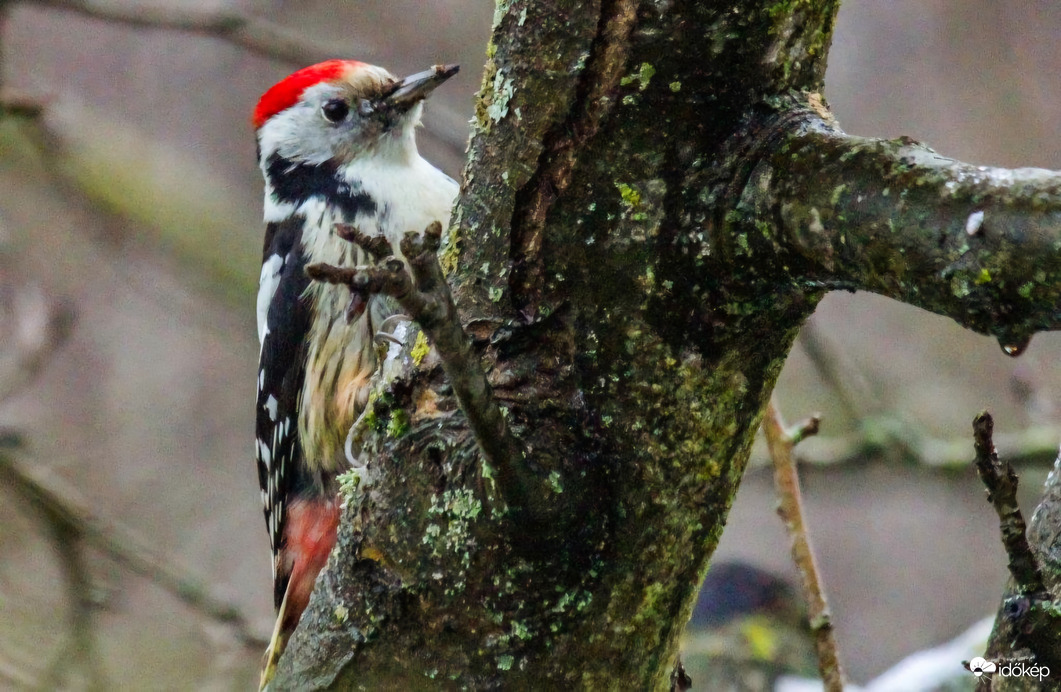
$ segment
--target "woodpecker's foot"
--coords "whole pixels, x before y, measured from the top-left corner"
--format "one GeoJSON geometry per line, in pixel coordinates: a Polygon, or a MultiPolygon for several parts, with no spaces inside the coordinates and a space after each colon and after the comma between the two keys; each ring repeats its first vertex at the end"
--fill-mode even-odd
{"type": "Polygon", "coordinates": [[[334,228],[337,235],[344,240],[356,244],[366,252],[374,261],[378,261],[392,254],[392,249],[388,240],[383,236],[371,236],[365,233],[358,227],[352,224],[336,224],[334,228]]]}
{"type": "MultiPolygon", "coordinates": [[[[355,294],[366,297],[376,293],[392,296],[429,338],[438,354],[462,410],[465,414],[485,459],[492,468],[496,484],[509,508],[529,511],[531,515],[548,516],[550,509],[548,501],[551,497],[546,481],[535,469],[521,446],[511,434],[500,408],[494,399],[479,357],[461,323],[448,285],[437,256],[442,234],[441,224],[436,221],[427,227],[423,234],[409,233],[401,240],[400,248],[408,263],[394,257],[384,258],[375,266],[344,268],[323,264],[308,265],[305,272],[313,280],[345,285],[355,294]]],[[[369,237],[352,227],[343,227],[351,239],[372,255],[381,249],[377,238],[369,237]]]]}
{"type": "MultiPolygon", "coordinates": [[[[377,263],[382,259],[392,255],[392,249],[388,240],[383,236],[372,236],[365,233],[356,225],[340,223],[334,225],[334,232],[342,239],[357,245],[366,253],[371,261],[377,263]]],[[[364,312],[368,303],[368,295],[364,292],[351,289],[351,296],[345,312],[345,316],[348,324],[360,317],[364,312]]]]}
{"type": "Polygon", "coordinates": [[[464,333],[456,319],[456,309],[437,258],[442,233],[441,224],[435,221],[422,234],[408,233],[401,242],[401,251],[405,254],[412,272],[411,277],[403,261],[393,256],[379,258],[379,253],[391,250],[388,242],[380,237],[368,236],[352,225],[337,225],[337,234],[357,244],[371,256],[378,258],[377,265],[346,268],[320,263],[309,265],[305,269],[307,276],[314,280],[345,285],[357,296],[365,298],[373,294],[383,294],[395,298],[411,317],[431,336],[432,327],[451,318],[464,333]]]}

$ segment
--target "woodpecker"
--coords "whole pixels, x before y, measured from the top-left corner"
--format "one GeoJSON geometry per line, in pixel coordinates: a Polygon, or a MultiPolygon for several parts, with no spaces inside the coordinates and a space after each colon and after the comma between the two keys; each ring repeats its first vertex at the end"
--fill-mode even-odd
{"type": "Polygon", "coordinates": [[[423,230],[435,220],[447,225],[458,184],[420,156],[414,139],[425,98],[459,68],[441,65],[399,80],[383,68],[351,60],[330,60],[298,70],[265,92],[254,111],[259,163],[265,182],[264,215],[266,226],[257,308],[260,347],[256,416],[256,461],[273,560],[274,602],[278,615],[262,675],[263,688],[271,678],[276,663],[307,604],[317,576],[334,546],[339,516],[336,477],[347,465],[344,444],[348,431],[366,405],[377,357],[373,339],[383,320],[396,312],[387,298],[374,297],[350,310],[351,293],[345,287],[309,281],[304,266],[314,263],[353,266],[369,263],[363,250],[339,238],[333,228],[340,223],[355,224],[363,233],[386,238],[399,258],[398,243],[406,232],[423,230]]]}

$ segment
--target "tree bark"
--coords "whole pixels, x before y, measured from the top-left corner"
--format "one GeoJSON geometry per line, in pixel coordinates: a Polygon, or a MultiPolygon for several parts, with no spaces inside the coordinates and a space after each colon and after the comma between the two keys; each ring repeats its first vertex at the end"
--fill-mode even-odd
{"type": "Polygon", "coordinates": [[[835,124],[820,94],[838,1],[664,2],[524,0],[499,3],[460,197],[440,255],[463,321],[540,496],[523,507],[488,464],[436,356],[411,334],[400,354],[388,360],[357,432],[362,463],[347,479],[339,542],[277,672],[276,688],[666,689],[681,634],[724,524],[771,390],[801,325],[828,289],[873,290],[942,313],[1019,351],[1033,332],[1057,327],[1061,286],[1061,178],[1049,172],[972,169],[908,140],[882,141],[848,137],[835,124]]]}

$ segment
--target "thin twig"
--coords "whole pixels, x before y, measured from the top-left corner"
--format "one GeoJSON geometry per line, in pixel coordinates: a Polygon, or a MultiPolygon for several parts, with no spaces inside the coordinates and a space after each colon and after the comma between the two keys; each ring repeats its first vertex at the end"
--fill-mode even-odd
{"type": "MultiPolygon", "coordinates": [[[[497,485],[508,507],[513,510],[528,512],[528,518],[546,517],[555,507],[549,504],[553,495],[537,486],[544,486],[544,480],[538,477],[518,441],[512,436],[501,410],[494,398],[479,358],[462,326],[448,285],[437,257],[442,231],[440,222],[435,221],[422,234],[410,233],[403,238],[399,247],[408,260],[411,276],[400,259],[384,259],[380,266],[345,268],[322,264],[307,265],[306,273],[313,280],[345,285],[354,293],[366,294],[381,293],[393,297],[431,340],[442,362],[443,368],[485,459],[494,471],[497,485]]],[[[354,243],[365,243],[364,250],[374,254],[376,242],[353,227],[343,227],[342,232],[354,243]]]]}
{"type": "Polygon", "coordinates": [[[796,467],[791,451],[797,442],[817,432],[819,419],[814,417],[795,426],[792,431],[787,431],[772,401],[767,408],[762,427],[775,469],[775,482],[779,496],[778,511],[789,533],[792,543],[792,556],[801,575],[802,587],[808,606],[808,616],[815,643],[820,672],[826,690],[833,692],[842,691],[844,678],[823,585],[804,520],[800,486],[796,467]]]}
{"type": "Polygon", "coordinates": [[[71,670],[81,670],[87,679],[86,683],[90,689],[104,689],[105,685],[95,655],[95,636],[92,617],[95,606],[92,579],[81,549],[81,531],[68,520],[68,514],[54,501],[44,501],[39,487],[23,481],[8,455],[0,454],[0,479],[3,485],[18,492],[44,519],[63,570],[71,609],[69,627],[70,631],[42,675],[40,689],[58,689],[68,686],[71,670]]]}
{"type": "MultiPolygon", "coordinates": [[[[918,458],[918,445],[924,434],[917,424],[902,420],[897,415],[883,408],[879,394],[881,387],[879,382],[870,383],[865,372],[849,359],[811,319],[801,330],[799,342],[815,370],[826,386],[832,390],[847,411],[856,419],[858,426],[864,437],[878,442],[877,449],[893,457],[918,458]]],[[[965,463],[964,454],[961,463],[965,463]]]]}
{"type": "Polygon", "coordinates": [[[975,464],[980,477],[987,490],[988,499],[999,516],[1002,539],[1009,561],[1009,569],[1021,593],[1027,595],[1041,594],[1046,592],[1042,573],[1038,561],[1032,552],[1026,534],[1026,525],[1017,500],[1018,477],[1010,464],[999,459],[993,443],[993,420],[990,414],[984,410],[973,420],[974,443],[976,454],[975,464]]]}
{"type": "MultiPolygon", "coordinates": [[[[837,466],[887,455],[888,447],[904,423],[897,419],[882,418],[875,420],[873,433],[864,430],[846,435],[830,436],[816,436],[811,448],[801,448],[797,456],[799,464],[822,467],[837,466]]],[[[1039,425],[1008,433],[998,433],[994,438],[997,451],[1002,456],[1018,464],[1028,463],[1037,464],[1052,463],[1057,455],[1058,426],[1053,425],[1039,425]]],[[[939,438],[912,434],[906,438],[908,455],[903,460],[924,467],[946,471],[968,468],[968,438],[939,438]]],[[[772,465],[768,456],[755,456],[751,461],[752,467],[772,465]]]]}
{"type": "MultiPolygon", "coordinates": [[[[361,60],[371,61],[380,52],[347,38],[340,41],[327,41],[300,33],[268,20],[231,9],[197,9],[97,0],[14,0],[23,3],[65,11],[110,22],[136,27],[177,30],[219,39],[243,48],[252,53],[296,65],[304,65],[340,57],[355,56],[361,60]]],[[[467,116],[438,102],[431,105],[433,116],[427,126],[428,132],[452,149],[461,150],[466,144],[467,130],[464,124],[467,116]]],[[[39,104],[27,100],[24,114],[39,114],[39,104]]],[[[5,3],[0,0],[0,9],[5,3]]]]}
{"type": "Polygon", "coordinates": [[[1031,549],[1026,525],[1017,501],[1018,478],[1010,463],[1000,460],[993,443],[993,419],[985,410],[974,419],[973,424],[976,468],[986,488],[988,499],[999,516],[1002,540],[1008,559],[1008,567],[1012,577],[1012,588],[1007,587],[989,651],[993,651],[1000,641],[1006,640],[1005,650],[1026,649],[1031,652],[1035,663],[1053,669],[1061,668],[1061,621],[1053,595],[1047,588],[1040,560],[1031,549]]]}

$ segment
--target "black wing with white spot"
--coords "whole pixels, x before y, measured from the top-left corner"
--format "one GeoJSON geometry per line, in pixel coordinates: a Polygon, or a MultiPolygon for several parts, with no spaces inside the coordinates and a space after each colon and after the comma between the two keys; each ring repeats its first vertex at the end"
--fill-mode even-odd
{"type": "MultiPolygon", "coordinates": [[[[304,220],[296,216],[281,222],[268,223],[258,301],[258,326],[261,345],[258,378],[256,418],[256,457],[265,517],[276,570],[276,557],[281,548],[287,501],[302,462],[298,431],[298,414],[299,398],[305,374],[305,343],[310,324],[310,308],[304,296],[309,281],[304,272],[305,261],[300,243],[304,220]]],[[[286,584],[277,582],[274,587],[277,608],[282,598],[286,584]]]]}

